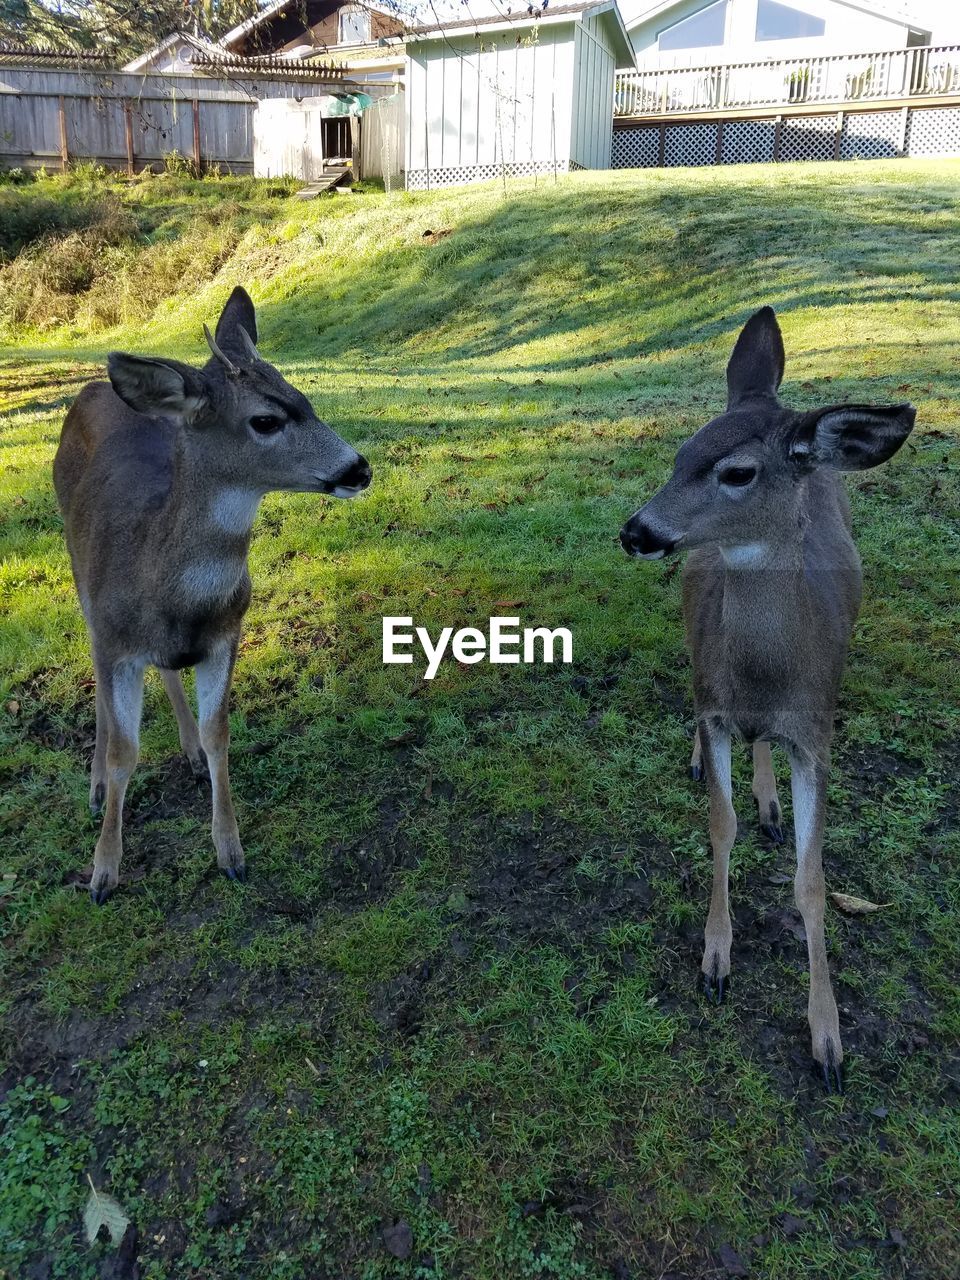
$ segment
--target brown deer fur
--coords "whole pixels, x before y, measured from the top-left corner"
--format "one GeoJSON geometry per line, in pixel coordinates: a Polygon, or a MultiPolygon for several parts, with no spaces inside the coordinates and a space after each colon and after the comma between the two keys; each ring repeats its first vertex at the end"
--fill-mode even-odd
{"type": "Polygon", "coordinates": [[[281,490],[352,496],[367,486],[371,473],[367,462],[316,416],[308,400],[257,354],[255,310],[246,292],[238,287],[228,300],[210,343],[213,355],[202,369],[171,360],[112,353],[108,363],[110,382],[93,382],[83,389],[67,415],[54,465],[54,480],[80,602],[90,635],[96,679],[97,732],[90,791],[91,809],[105,809],[91,884],[92,899],[101,904],[118,883],[124,794],[137,759],[144,670],[149,664],[159,668],[177,718],[181,745],[196,773],[208,767],[212,783],[213,835],[219,866],[231,879],[245,879],[244,857],[231,798],[228,770],[228,696],[242,620],[251,596],[247,554],[258,503],[268,491],[281,490]],[[190,709],[179,672],[195,666],[199,728],[190,709]]]}
{"type": "Polygon", "coordinates": [[[834,714],[849,640],[860,603],[862,575],[840,471],[860,470],[884,462],[896,452],[914,426],[913,407],[838,406],[802,413],[788,409],[776,398],[784,367],[783,343],[774,312],[766,307],[754,315],[740,334],[728,367],[728,408],[680,447],[671,480],[625,524],[620,538],[628,553],[653,558],[689,550],[683,576],[683,610],[692,659],[697,730],[692,772],[704,766],[710,794],[710,827],[714,871],[702,966],[708,998],[722,1000],[730,969],[731,925],[728,901],[729,855],[738,829],[731,798],[731,736],[754,743],[754,790],[763,826],[774,839],[782,839],[780,811],[770,757],[770,743],[783,745],[790,761],[797,858],[796,899],[806,927],[810,968],[809,1019],[814,1054],[828,1088],[841,1088],[842,1047],[823,934],[825,890],[821,856],[826,788],[834,714]]]}

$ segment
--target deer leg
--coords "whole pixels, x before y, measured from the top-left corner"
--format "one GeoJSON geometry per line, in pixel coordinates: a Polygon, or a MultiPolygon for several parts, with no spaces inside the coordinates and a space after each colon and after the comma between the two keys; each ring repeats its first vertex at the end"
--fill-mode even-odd
{"type": "Polygon", "coordinates": [[[825,771],[794,758],[791,762],[791,781],[797,854],[796,901],[803,918],[807,937],[810,974],[808,1017],[811,1032],[813,1057],[820,1066],[827,1090],[842,1093],[841,1065],[843,1060],[837,1008],[830,980],[824,933],[825,885],[822,864],[822,846],[827,778],[825,771]]]}
{"type": "Polygon", "coordinates": [[[98,675],[95,681],[96,727],[95,748],[91,768],[89,803],[91,814],[96,815],[101,812],[106,795],[107,783],[107,745],[109,737],[107,711],[104,700],[103,684],[98,675]]]}
{"type": "Polygon", "coordinates": [[[201,744],[206,756],[211,779],[213,816],[212,831],[219,867],[229,879],[246,880],[244,857],[231,795],[228,767],[229,725],[228,713],[229,693],[237,645],[237,637],[232,637],[217,647],[196,668],[196,683],[199,711],[199,727],[201,744]]]}
{"type": "Polygon", "coordinates": [[[710,798],[710,835],[713,854],[713,877],[711,899],[705,930],[705,948],[701,967],[704,975],[704,988],[708,1001],[722,1003],[730,969],[730,953],[732,934],[728,897],[729,857],[736,836],[737,822],[732,800],[731,755],[731,739],[729,731],[701,722],[699,734],[710,798]]]}
{"type": "Polygon", "coordinates": [[[689,769],[690,777],[695,781],[702,781],[704,778],[704,773],[702,761],[701,739],[699,726],[695,732],[689,769]]]}
{"type": "Polygon", "coordinates": [[[201,744],[199,730],[187,697],[179,671],[159,668],[160,675],[177,721],[181,749],[187,758],[194,777],[200,779],[207,775],[206,761],[201,744]]]}
{"type": "Polygon", "coordinates": [[[769,742],[755,741],[753,745],[753,756],[754,770],[752,790],[758,809],[761,830],[774,844],[781,844],[785,841],[782,826],[782,813],[778,799],[776,783],[772,763],[771,747],[769,742]]]}
{"type": "Polygon", "coordinates": [[[118,883],[122,848],[122,811],[128,782],[137,762],[145,664],[141,661],[127,659],[111,667],[97,663],[96,675],[102,716],[98,714],[98,747],[102,719],[106,736],[105,759],[106,771],[104,816],[100,835],[95,851],[93,872],[90,885],[91,898],[98,905],[102,905],[118,883]]]}

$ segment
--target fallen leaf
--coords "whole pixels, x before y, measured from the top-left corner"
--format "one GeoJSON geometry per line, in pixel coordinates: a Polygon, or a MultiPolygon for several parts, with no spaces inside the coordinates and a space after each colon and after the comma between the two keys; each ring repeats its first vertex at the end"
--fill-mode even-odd
{"type": "Polygon", "coordinates": [[[15,716],[19,713],[20,705],[17,700],[11,700],[6,703],[6,710],[10,715],[15,716]]]}
{"type": "Polygon", "coordinates": [[[864,899],[843,893],[831,892],[829,896],[838,910],[849,915],[861,915],[870,914],[892,906],[890,902],[877,904],[864,899]]]}
{"type": "Polygon", "coordinates": [[[83,1218],[85,1234],[88,1244],[93,1245],[101,1229],[105,1227],[109,1233],[111,1244],[119,1247],[130,1224],[130,1220],[116,1200],[102,1192],[98,1192],[88,1174],[91,1191],[84,1212],[83,1218]]]}
{"type": "Polygon", "coordinates": [[[499,600],[494,602],[493,608],[499,610],[517,608],[526,604],[526,600],[521,599],[515,600],[499,600]]]}

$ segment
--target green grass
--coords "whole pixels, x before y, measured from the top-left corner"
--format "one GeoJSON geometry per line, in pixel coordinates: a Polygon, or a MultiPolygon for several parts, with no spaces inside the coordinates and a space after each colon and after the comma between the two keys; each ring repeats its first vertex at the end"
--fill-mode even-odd
{"type": "Polygon", "coordinates": [[[960,437],[960,163],[903,162],[608,174],[410,196],[373,193],[295,204],[278,185],[168,177],[125,184],[89,173],[0,188],[5,229],[0,377],[0,726],[1,958],[0,1274],[94,1277],[107,1250],[78,1235],[89,1173],[137,1222],[145,1278],[552,1277],[718,1277],[725,1244],[769,1280],[939,1280],[960,1273],[958,1087],[960,896],[955,778],[960,764],[960,437]],[[704,796],[684,778],[692,714],[675,572],[627,561],[614,543],[622,520],[666,479],[675,447],[723,405],[723,368],[739,325],[762,302],[777,307],[789,352],[784,397],[798,408],[845,400],[913,401],[918,430],[892,463],[849,483],[867,590],[842,694],[826,853],[829,886],[893,905],[869,919],[829,918],[828,940],[849,1064],[847,1097],[826,1100],[807,1070],[805,945],[793,933],[789,850],[769,850],[753,826],[746,757],[739,757],[733,1001],[707,1010],[695,991],[709,874],[704,796]],[[201,332],[239,281],[257,300],[263,351],[374,464],[374,489],[355,504],[276,494],[263,502],[250,560],[255,589],[234,689],[232,775],[252,881],[243,889],[215,877],[207,795],[190,784],[158,681],[148,681],[141,763],[129,793],[122,891],[100,912],[69,881],[91,858],[97,831],[85,808],[94,714],[90,661],[49,476],[64,409],[114,348],[201,360],[201,332]],[[434,682],[380,661],[381,615],[411,613],[422,626],[468,625],[504,611],[574,631],[574,667],[443,667],[434,682]],[[413,1232],[410,1258],[393,1257],[382,1234],[402,1219],[413,1232]]]}

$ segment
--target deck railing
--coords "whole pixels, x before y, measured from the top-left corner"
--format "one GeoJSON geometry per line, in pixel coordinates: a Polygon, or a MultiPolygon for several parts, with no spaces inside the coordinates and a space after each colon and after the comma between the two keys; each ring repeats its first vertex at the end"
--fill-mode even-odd
{"type": "Polygon", "coordinates": [[[621,73],[616,78],[615,116],[658,115],[823,102],[842,103],[960,94],[960,45],[916,47],[891,51],[808,57],[621,73]]]}

